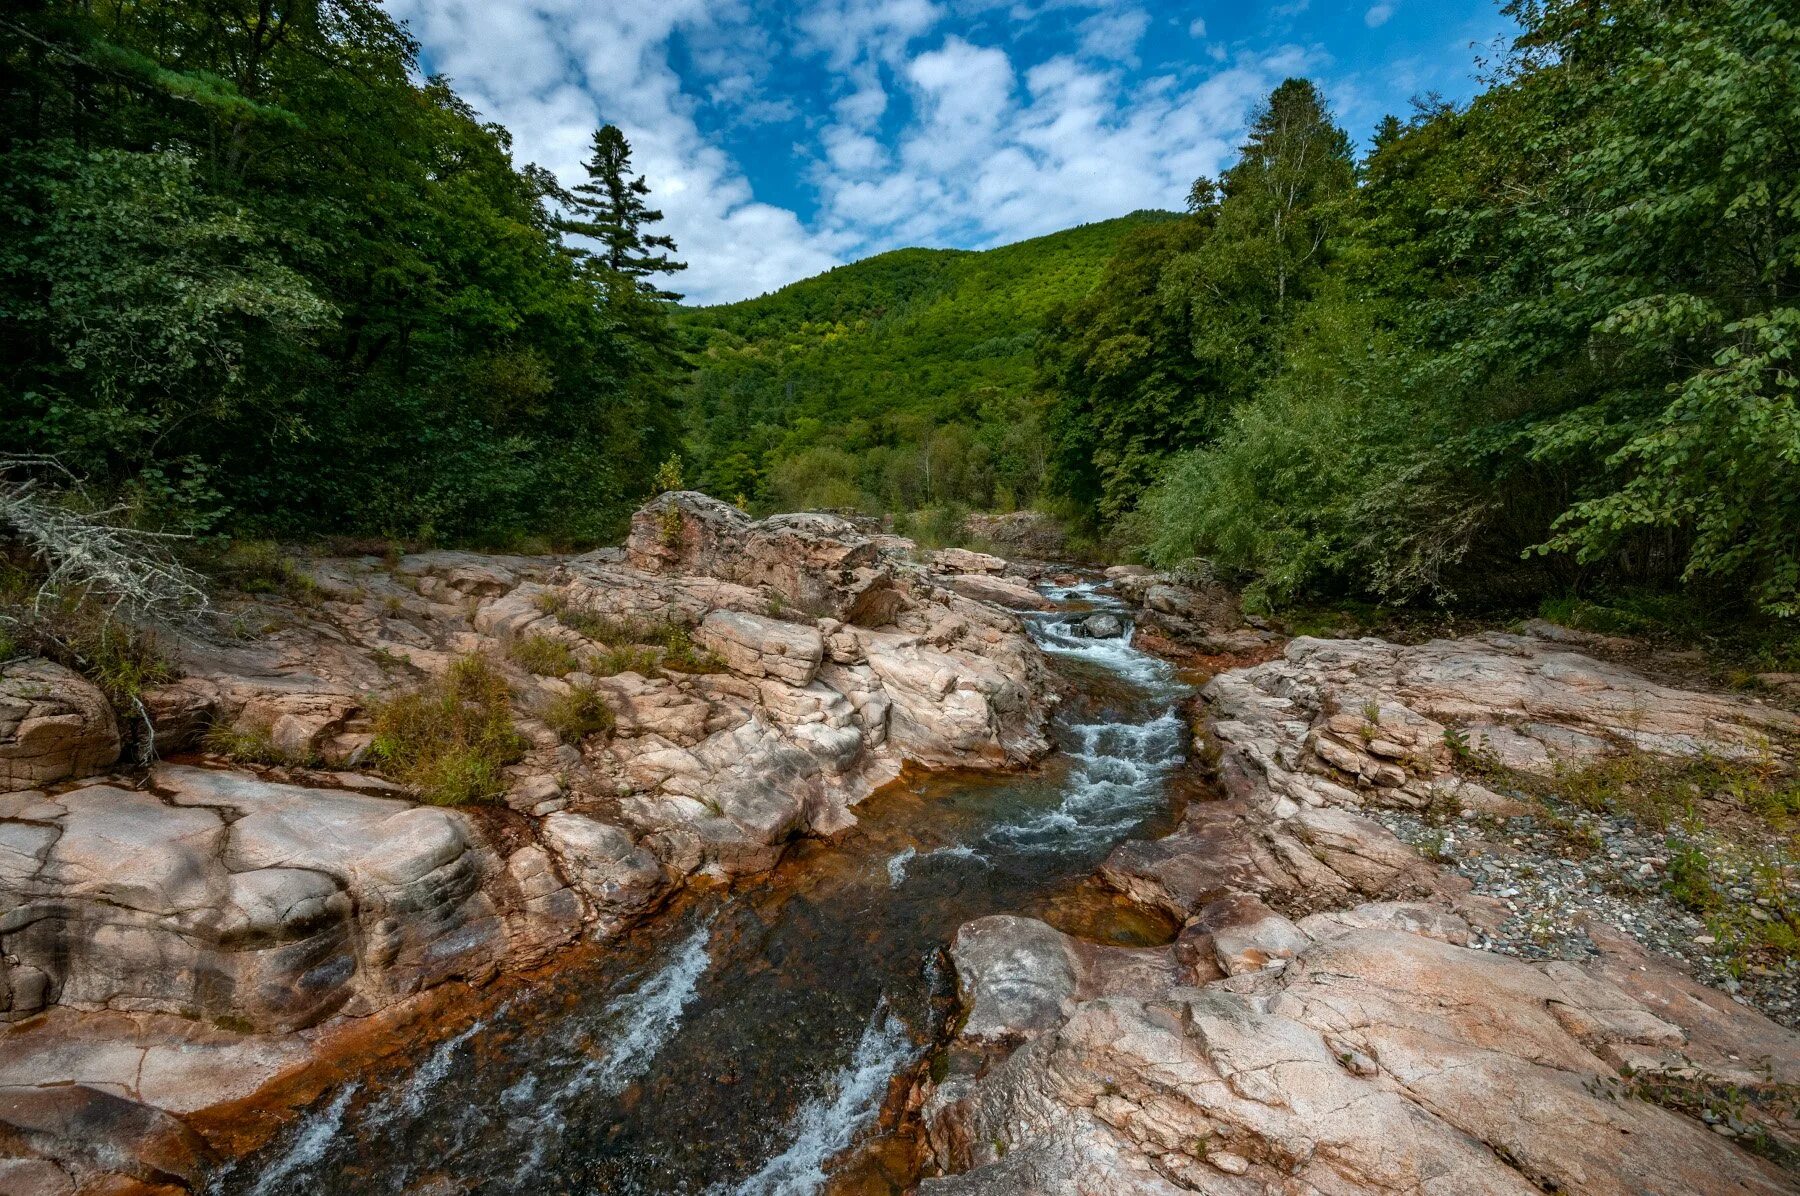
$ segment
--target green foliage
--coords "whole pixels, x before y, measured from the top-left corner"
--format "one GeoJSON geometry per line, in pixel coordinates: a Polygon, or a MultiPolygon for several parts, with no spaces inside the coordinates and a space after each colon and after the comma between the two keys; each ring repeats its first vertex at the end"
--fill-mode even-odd
{"type": "Polygon", "coordinates": [[[671,454],[658,469],[654,481],[654,487],[660,493],[684,490],[682,461],[678,454],[671,454]]]}
{"type": "Polygon", "coordinates": [[[359,532],[501,543],[525,534],[577,541],[615,532],[678,432],[668,393],[672,364],[651,343],[670,339],[660,300],[635,301],[637,278],[582,264],[563,246],[548,209],[562,194],[543,170],[514,168],[506,131],[485,123],[439,79],[420,79],[416,45],[374,0],[325,0],[242,19],[215,5],[26,6],[1,50],[11,80],[0,106],[0,447],[57,454],[105,499],[122,498],[145,524],[269,536],[359,532]]]}
{"type": "Polygon", "coordinates": [[[271,541],[237,539],[229,542],[215,558],[204,563],[219,582],[246,594],[283,594],[305,603],[318,602],[319,590],[317,582],[297,567],[279,545],[271,541]]]}
{"type": "Polygon", "coordinates": [[[507,645],[507,655],[511,660],[532,673],[545,676],[561,677],[577,669],[579,663],[574,652],[566,644],[543,634],[531,634],[514,640],[507,645]]]}
{"type": "Polygon", "coordinates": [[[583,671],[602,677],[628,671],[648,675],[659,668],[678,673],[708,673],[726,671],[722,661],[694,643],[689,628],[675,621],[634,616],[616,617],[571,607],[561,595],[545,594],[540,601],[541,608],[569,628],[608,647],[585,663],[583,671]]]}
{"type": "Polygon", "coordinates": [[[30,571],[0,562],[0,661],[23,655],[38,655],[70,668],[96,684],[121,715],[139,718],[134,702],[144,689],[175,679],[177,673],[160,646],[156,632],[121,619],[110,604],[80,589],[53,595],[41,592],[41,578],[30,571]]]}
{"type": "Polygon", "coordinates": [[[577,744],[590,735],[611,730],[615,721],[614,714],[597,689],[591,686],[573,686],[566,692],[552,697],[544,706],[540,715],[545,723],[553,729],[564,743],[577,744]]]}
{"type": "Polygon", "coordinates": [[[988,509],[1029,506],[1041,497],[1048,450],[1033,376],[1039,326],[1056,306],[1078,299],[1097,282],[1109,256],[1131,230],[1172,220],[1167,213],[1145,212],[983,252],[911,249],[882,254],[746,302],[682,312],[678,321],[694,342],[689,459],[698,488],[719,495],[743,494],[761,509],[844,508],[905,511],[952,502],[988,509]]]}
{"type": "Polygon", "coordinates": [[[1425,103],[1407,120],[1385,119],[1353,192],[1337,142],[1322,128],[1304,153],[1280,113],[1317,107],[1295,84],[1279,89],[1217,200],[1201,179],[1186,232],[1127,245],[1097,292],[1064,316],[1045,352],[1061,484],[1123,528],[1149,558],[1165,565],[1200,552],[1243,579],[1263,606],[1335,598],[1532,605],[1547,595],[1684,586],[1713,619],[1800,614],[1800,371],[1800,24],[1770,0],[1713,0],[1673,7],[1647,0],[1512,4],[1524,32],[1487,91],[1464,109],[1425,103]]]}
{"type": "Polygon", "coordinates": [[[422,801],[442,806],[494,800],[505,790],[503,767],[521,758],[528,744],[514,728],[508,687],[503,676],[479,655],[456,660],[445,674],[377,704],[372,713],[375,736],[371,754],[382,771],[413,790],[422,801]]]}
{"type": "Polygon", "coordinates": [[[317,762],[309,758],[296,756],[284,751],[275,743],[271,727],[265,723],[242,726],[215,722],[207,730],[204,740],[205,750],[237,762],[275,766],[305,767],[317,762]]]}
{"type": "Polygon", "coordinates": [[[1350,206],[1354,169],[1347,136],[1333,124],[1322,98],[1309,81],[1287,79],[1256,116],[1238,163],[1226,172],[1219,189],[1207,178],[1195,183],[1189,216],[1169,226],[1145,230],[1127,241],[1092,294],[1058,314],[1043,352],[1043,384],[1057,396],[1049,418],[1056,489],[1094,507],[1103,520],[1116,520],[1131,510],[1170,454],[1213,441],[1234,407],[1249,397],[1270,371],[1277,346],[1296,308],[1317,289],[1331,257],[1331,238],[1350,206]]]}

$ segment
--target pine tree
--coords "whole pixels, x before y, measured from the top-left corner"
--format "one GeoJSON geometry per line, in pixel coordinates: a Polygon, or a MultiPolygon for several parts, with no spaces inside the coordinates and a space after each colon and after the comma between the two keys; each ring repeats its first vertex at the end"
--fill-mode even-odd
{"type": "Polygon", "coordinates": [[[649,187],[643,176],[631,176],[631,146],[621,131],[610,123],[594,131],[591,156],[584,165],[588,179],[560,197],[568,213],[553,223],[559,233],[589,238],[601,244],[598,252],[577,246],[570,249],[592,269],[605,271],[646,297],[673,302],[683,297],[648,280],[650,275],[675,273],[687,267],[672,256],[676,249],[674,238],[646,230],[663,219],[663,213],[648,206],[649,187]]]}

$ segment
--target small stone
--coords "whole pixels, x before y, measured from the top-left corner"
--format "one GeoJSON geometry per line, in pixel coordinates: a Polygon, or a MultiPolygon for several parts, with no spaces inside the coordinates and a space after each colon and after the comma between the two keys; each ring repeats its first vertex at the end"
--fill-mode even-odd
{"type": "Polygon", "coordinates": [[[1250,1164],[1248,1160],[1236,1154],[1228,1152],[1214,1152],[1207,1155],[1207,1162],[1220,1171],[1233,1175],[1242,1175],[1248,1172],[1250,1164]]]}

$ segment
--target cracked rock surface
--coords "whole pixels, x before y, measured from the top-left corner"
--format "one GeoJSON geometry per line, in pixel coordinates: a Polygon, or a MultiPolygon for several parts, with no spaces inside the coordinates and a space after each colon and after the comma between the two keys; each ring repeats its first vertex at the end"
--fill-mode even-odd
{"type": "Polygon", "coordinates": [[[1031,918],[991,917],[963,926],[952,951],[966,1023],[950,1047],[947,1074],[924,1088],[923,1119],[937,1176],[921,1184],[925,1193],[1435,1194],[1572,1192],[1605,1194],[1796,1193],[1800,1179],[1771,1160],[1796,1158],[1800,1038],[1603,923],[1587,927],[1594,951],[1584,962],[1530,960],[1471,948],[1506,917],[1506,909],[1420,857],[1365,811],[1419,808],[1448,796],[1466,808],[1500,807],[1509,800],[1459,776],[1445,730],[1486,736],[1506,761],[1525,770],[1628,748],[1671,754],[1763,751],[1797,726],[1793,715],[1755,702],[1664,687],[1545,638],[1498,634],[1409,646],[1372,641],[1293,640],[1279,660],[1218,675],[1205,688],[1207,726],[1219,744],[1220,800],[1194,802],[1173,835],[1117,848],[1099,873],[1112,886],[1183,921],[1173,944],[1128,950],[1085,944],[1031,918]],[[1737,1108],[1728,1119],[1691,1116],[1691,1105],[1648,1098],[1667,1091],[1731,1093],[1737,1108]]]}
{"type": "Polygon", "coordinates": [[[161,1085],[126,1076],[176,1052],[228,1071],[235,1041],[242,1082],[252,1087],[304,1059],[268,1050],[330,1020],[394,1010],[436,986],[535,965],[584,934],[605,939],[644,918],[691,876],[728,877],[772,868],[794,836],[845,829],[855,806],[905,765],[1014,768],[1043,755],[1050,675],[1015,614],[949,583],[975,570],[994,598],[1030,590],[962,558],[929,565],[911,543],[823,514],[757,520],[700,494],[675,493],[640,511],[626,546],[565,559],[444,552],[303,561],[304,591],[232,603],[238,633],[178,643],[179,678],[142,695],[160,764],[146,772],[102,776],[127,745],[102,694],[74,674],[44,661],[13,661],[0,670],[0,1024],[0,1095],[0,1188],[127,1175],[145,1183],[184,1182],[196,1149],[183,1128],[201,1080],[161,1085]],[[526,756],[508,769],[505,801],[484,809],[431,808],[365,771],[374,703],[479,652],[507,677],[526,756]],[[565,744],[541,717],[550,700],[588,686],[611,711],[612,729],[565,744]],[[566,648],[574,667],[559,677],[529,673],[508,651],[529,636],[566,648]],[[198,753],[218,728],[275,763],[253,767],[198,753]],[[98,1154],[80,1145],[94,1120],[126,1128],[98,1154]],[[692,673],[665,659],[677,643],[712,657],[692,673]],[[220,1027],[202,1050],[182,1047],[184,1028],[220,1027]],[[634,667],[597,666],[618,652],[634,667]]]}

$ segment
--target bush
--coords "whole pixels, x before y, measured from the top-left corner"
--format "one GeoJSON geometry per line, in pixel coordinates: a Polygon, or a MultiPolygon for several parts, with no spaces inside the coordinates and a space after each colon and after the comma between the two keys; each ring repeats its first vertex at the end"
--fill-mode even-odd
{"type": "Polygon", "coordinates": [[[659,664],[666,670],[684,673],[714,673],[726,671],[726,665],[716,655],[695,645],[687,629],[677,625],[670,625],[662,640],[664,652],[659,664]]]}
{"type": "Polygon", "coordinates": [[[320,588],[312,578],[299,569],[274,541],[238,539],[231,542],[213,563],[212,571],[219,581],[246,594],[283,594],[306,603],[317,602],[320,588]]]}
{"type": "Polygon", "coordinates": [[[512,641],[506,648],[509,658],[532,673],[545,676],[562,677],[577,669],[579,663],[575,654],[567,645],[542,634],[533,634],[512,641]]]}
{"type": "Polygon", "coordinates": [[[308,766],[317,762],[309,758],[293,756],[279,748],[273,740],[271,727],[264,725],[241,727],[219,723],[208,728],[204,742],[205,750],[238,762],[282,766],[308,766]]]}
{"type": "Polygon", "coordinates": [[[375,738],[371,755],[384,773],[413,789],[421,800],[435,805],[457,805],[492,800],[505,790],[503,767],[521,758],[527,745],[513,725],[509,690],[503,677],[483,658],[473,655],[457,660],[443,677],[431,679],[417,688],[380,703],[374,710],[375,738]]]}
{"type": "Polygon", "coordinates": [[[612,730],[615,720],[612,710],[606,705],[599,691],[593,686],[574,686],[566,693],[557,695],[548,702],[541,711],[542,720],[553,729],[564,743],[577,744],[591,734],[612,730]]]}

